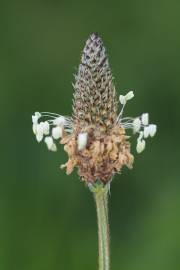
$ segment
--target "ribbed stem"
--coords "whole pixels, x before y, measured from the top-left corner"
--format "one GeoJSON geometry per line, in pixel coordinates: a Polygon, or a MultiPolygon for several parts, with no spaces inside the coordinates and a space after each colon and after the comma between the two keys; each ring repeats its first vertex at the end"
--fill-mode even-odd
{"type": "Polygon", "coordinates": [[[94,196],[96,204],[97,211],[98,229],[99,250],[99,270],[109,270],[110,268],[110,239],[109,232],[108,213],[108,192],[107,188],[102,188],[95,192],[94,191],[94,196]]]}

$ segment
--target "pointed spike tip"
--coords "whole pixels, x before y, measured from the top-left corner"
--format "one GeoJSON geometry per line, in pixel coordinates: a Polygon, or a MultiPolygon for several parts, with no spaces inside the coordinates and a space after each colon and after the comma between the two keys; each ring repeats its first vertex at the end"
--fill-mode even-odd
{"type": "Polygon", "coordinates": [[[97,32],[93,32],[90,36],[90,38],[94,40],[94,39],[99,38],[99,34],[97,32]]]}

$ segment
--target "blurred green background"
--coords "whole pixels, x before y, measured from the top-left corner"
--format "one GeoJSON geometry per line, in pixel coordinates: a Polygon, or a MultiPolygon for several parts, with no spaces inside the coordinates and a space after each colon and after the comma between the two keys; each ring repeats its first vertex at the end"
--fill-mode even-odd
{"type": "MultiPolygon", "coordinates": [[[[97,231],[95,207],[91,194],[79,180],[75,172],[69,177],[58,167],[68,159],[61,146],[57,153],[48,152],[44,144],[38,145],[32,133],[31,116],[34,111],[49,111],[67,115],[71,115],[73,75],[77,69],[84,44],[90,33],[97,31],[106,45],[118,93],[124,94],[129,90],[135,89],[135,99],[129,103],[125,111],[126,115],[138,115],[146,111],[150,113],[151,120],[159,126],[156,138],[148,140],[146,151],[140,155],[135,154],[135,162],[133,170],[124,169],[122,174],[115,177],[111,187],[110,210],[112,270],[171,270],[180,269],[180,213],[179,178],[180,146],[179,142],[180,92],[180,22],[179,15],[180,1],[155,0],[147,1],[136,0],[88,1],[1,1],[0,22],[0,99],[1,143],[0,220],[0,270],[22,270],[97,269],[97,231]]],[[[132,150],[135,153],[135,143],[132,150]]]]}

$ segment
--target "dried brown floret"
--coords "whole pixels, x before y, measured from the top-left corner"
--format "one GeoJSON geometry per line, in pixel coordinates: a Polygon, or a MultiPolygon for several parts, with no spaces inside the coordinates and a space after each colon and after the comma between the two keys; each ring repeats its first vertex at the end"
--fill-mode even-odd
{"type": "Polygon", "coordinates": [[[96,128],[92,129],[92,126],[90,129],[86,128],[86,129],[82,131],[86,131],[88,135],[88,139],[87,146],[81,151],[78,150],[78,146],[77,139],[78,134],[74,133],[68,140],[63,138],[60,143],[65,143],[64,149],[68,153],[69,161],[65,165],[67,169],[67,174],[71,173],[74,167],[78,167],[78,172],[84,181],[89,182],[96,182],[98,179],[105,183],[111,180],[112,176],[117,172],[125,165],[132,169],[133,160],[134,159],[130,152],[130,145],[127,139],[125,134],[124,129],[118,126],[114,126],[113,128],[108,130],[108,132],[104,133],[100,133],[96,128]]]}

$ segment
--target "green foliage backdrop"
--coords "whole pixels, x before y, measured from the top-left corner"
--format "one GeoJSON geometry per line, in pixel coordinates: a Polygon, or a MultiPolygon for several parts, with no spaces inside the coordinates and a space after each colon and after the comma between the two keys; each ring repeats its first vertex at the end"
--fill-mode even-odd
{"type": "Polygon", "coordinates": [[[1,151],[0,160],[1,167],[0,188],[0,270],[22,270],[97,269],[97,231],[95,207],[91,194],[78,179],[76,173],[66,176],[64,171],[59,171],[59,165],[67,160],[62,148],[56,153],[49,153],[44,144],[38,145],[32,133],[31,122],[31,115],[35,110],[57,112],[67,115],[71,113],[73,76],[78,66],[84,43],[91,32],[97,31],[103,39],[107,49],[116,84],[118,94],[124,94],[129,90],[135,89],[135,99],[127,105],[126,111],[127,115],[138,115],[142,112],[149,112],[152,121],[158,125],[158,132],[156,137],[148,142],[146,151],[141,155],[136,155],[133,171],[124,169],[121,175],[116,176],[111,187],[110,207],[112,270],[175,270],[180,268],[179,252],[180,248],[180,213],[179,178],[180,146],[179,142],[180,78],[179,72],[180,46],[180,22],[179,15],[180,1],[155,0],[147,1],[136,0],[88,1],[39,1],[16,1],[1,1],[0,22],[0,95],[1,151]]]}

